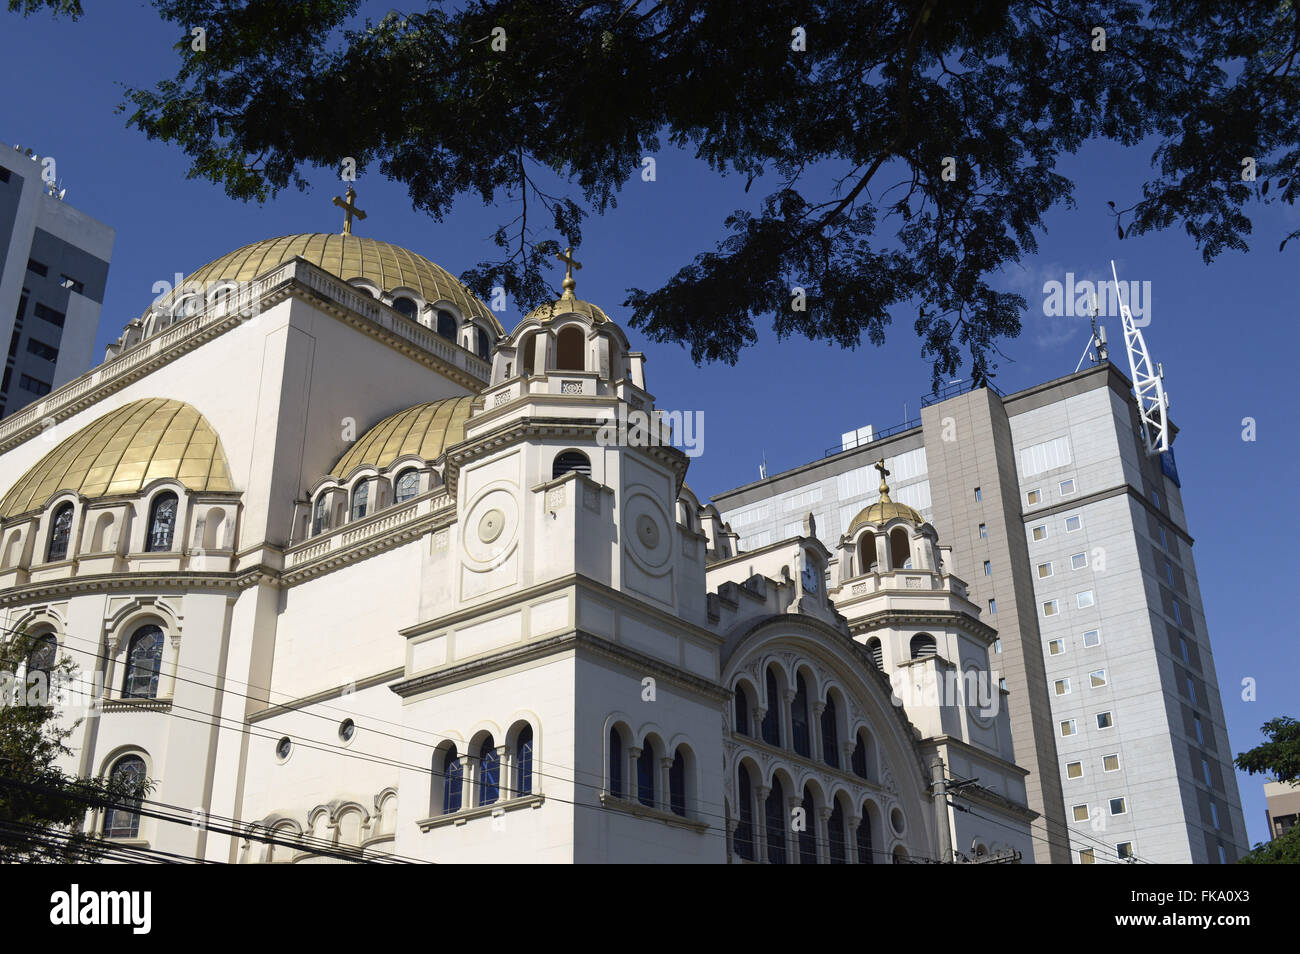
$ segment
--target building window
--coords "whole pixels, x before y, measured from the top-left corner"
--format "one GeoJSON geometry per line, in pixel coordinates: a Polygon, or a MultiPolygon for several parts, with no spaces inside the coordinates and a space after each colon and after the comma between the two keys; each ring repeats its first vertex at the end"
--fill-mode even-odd
{"type": "Polygon", "coordinates": [[[735,725],[735,731],[739,734],[750,735],[749,720],[750,701],[746,689],[741,685],[737,685],[735,689],[734,719],[735,725]]]}
{"type": "Polygon", "coordinates": [[[1070,693],[1070,685],[1068,677],[1067,678],[1059,679],[1054,682],[1054,695],[1061,696],[1066,695],[1070,693]]]}
{"type": "Polygon", "coordinates": [[[515,795],[522,795],[531,794],[533,789],[532,777],[533,755],[533,732],[530,725],[525,725],[520,730],[517,737],[515,748],[515,795]]]}
{"type": "Polygon", "coordinates": [[[455,745],[450,745],[444,755],[441,773],[436,773],[435,777],[440,775],[442,779],[442,808],[443,814],[452,814],[461,810],[463,789],[463,767],[455,745]]]}
{"type": "Polygon", "coordinates": [[[1182,624],[1180,607],[1177,600],[1173,600],[1172,603],[1173,615],[1176,622],[1182,624]]]}
{"type": "Polygon", "coordinates": [[[974,498],[976,502],[982,501],[982,493],[980,487],[974,487],[974,498]]]}
{"type": "Polygon", "coordinates": [[[491,355],[491,341],[487,332],[481,328],[476,326],[473,332],[474,350],[478,357],[486,361],[490,359],[491,355]]]}
{"type": "Polygon", "coordinates": [[[344,744],[348,743],[354,738],[356,731],[356,726],[353,719],[349,718],[342,721],[339,726],[338,733],[339,738],[344,744]]]}
{"type": "Polygon", "coordinates": [[[1187,642],[1185,637],[1181,633],[1179,636],[1179,646],[1181,655],[1184,662],[1190,664],[1189,651],[1187,642]]]}
{"type": "Polygon", "coordinates": [[[748,770],[741,765],[738,769],[738,823],[733,836],[733,845],[735,853],[744,860],[755,861],[754,848],[753,809],[751,785],[748,770]]]}
{"type": "Polygon", "coordinates": [[[168,552],[172,550],[178,502],[176,494],[168,492],[155,496],[151,509],[148,535],[145,548],[147,552],[168,552]]]}
{"type": "Polygon", "coordinates": [[[910,644],[911,659],[919,659],[936,655],[937,645],[934,637],[929,634],[921,633],[913,637],[910,644]]]}
{"type": "Polygon", "coordinates": [[[1152,501],[1156,509],[1160,509],[1160,497],[1158,492],[1156,489],[1152,488],[1150,493],[1152,501]]]}
{"type": "Polygon", "coordinates": [[[1117,797],[1109,799],[1109,811],[1112,816],[1127,814],[1127,809],[1125,797],[1117,797]]]}
{"type": "Polygon", "coordinates": [[[1086,568],[1088,564],[1088,558],[1086,552],[1071,555],[1071,567],[1075,570],[1086,568]]]}
{"type": "Polygon", "coordinates": [[[1201,760],[1204,780],[1207,785],[1213,785],[1209,760],[1202,756],[1201,760]]]}
{"type": "Polygon", "coordinates": [[[986,524],[982,523],[978,527],[980,539],[987,539],[987,529],[986,524]]]}
{"type": "Polygon", "coordinates": [[[443,338],[454,343],[456,340],[458,323],[455,317],[448,311],[440,309],[436,314],[436,325],[435,330],[438,335],[443,338]]]}
{"type": "Polygon", "coordinates": [[[1005,677],[1001,677],[1003,678],[999,678],[999,690],[1004,692],[1007,691],[1007,683],[1005,677]]]}
{"type": "MultiPolygon", "coordinates": [[[[854,750],[851,757],[851,767],[854,774],[861,778],[870,780],[867,756],[867,748],[860,730],[856,738],[854,750]]],[[[862,824],[866,824],[865,817],[862,824]]]]}
{"type": "Polygon", "coordinates": [[[1037,564],[1037,574],[1039,578],[1050,578],[1053,574],[1053,566],[1051,561],[1037,564]]]}
{"type": "Polygon", "coordinates": [[[1031,534],[1033,542],[1038,542],[1047,538],[1048,534],[1046,525],[1039,525],[1031,528],[1031,534]]]}
{"type": "Polygon", "coordinates": [[[1103,669],[1090,672],[1089,674],[1090,688],[1098,688],[1106,686],[1108,682],[1106,671],[1103,669]]]}
{"type": "Polygon", "coordinates": [[[1027,492],[1027,502],[1029,506],[1035,506],[1041,503],[1041,492],[1038,488],[1027,492]]]}
{"type": "Polygon", "coordinates": [[[1161,547],[1164,549],[1168,549],[1166,533],[1164,526],[1158,526],[1158,533],[1161,547]]]}
{"type": "Polygon", "coordinates": [[[1110,729],[1113,725],[1113,719],[1111,711],[1097,713],[1096,719],[1098,729],[1110,729]]]}
{"type": "Polygon", "coordinates": [[[1073,515],[1066,518],[1065,527],[1067,532],[1076,532],[1082,528],[1082,521],[1080,515],[1073,515]]]}
{"type": "Polygon", "coordinates": [[[1060,482],[1059,487],[1059,494],[1063,497],[1073,495],[1076,491],[1075,479],[1071,478],[1060,482]]]}
{"type": "Polygon", "coordinates": [[[623,768],[622,737],[617,727],[611,727],[609,738],[609,775],[610,779],[609,790],[611,795],[617,798],[623,798],[623,768]]]}
{"type": "Polygon", "coordinates": [[[478,804],[482,806],[494,804],[498,801],[500,794],[500,759],[495,747],[493,737],[487,736],[479,747],[478,804]]]}
{"type": "Polygon", "coordinates": [[[581,328],[573,325],[560,330],[556,339],[556,370],[585,371],[585,337],[581,328]]]}
{"type": "Polygon", "coordinates": [[[997,604],[995,598],[990,598],[988,601],[988,610],[991,615],[995,615],[997,612],[997,604]]]}
{"type": "Polygon", "coordinates": [[[1077,761],[1067,763],[1066,768],[1066,775],[1068,779],[1077,779],[1083,777],[1084,773],[1082,763],[1083,762],[1077,761]]]}
{"type": "Polygon", "coordinates": [[[828,819],[828,839],[829,859],[831,864],[844,864],[847,860],[843,810],[838,799],[835,799],[831,814],[828,819]]]}
{"type": "Polygon", "coordinates": [[[1053,617],[1059,614],[1059,600],[1049,600],[1042,603],[1042,612],[1045,617],[1053,617]]]}
{"type": "Polygon", "coordinates": [[[406,318],[415,320],[417,316],[418,308],[417,304],[411,298],[404,296],[398,296],[393,299],[392,307],[406,318]]]}
{"type": "Polygon", "coordinates": [[[1217,851],[1220,864],[1226,864],[1228,863],[1223,842],[1220,839],[1217,843],[1217,851]]]}
{"type": "Polygon", "coordinates": [[[676,752],[669,771],[669,807],[671,812],[681,817],[686,817],[686,771],[685,758],[680,747],[676,752]]]}
{"type": "Polygon", "coordinates": [[[65,314],[38,302],[33,309],[33,315],[58,327],[63,327],[66,319],[65,314]]]}
{"type": "Polygon", "coordinates": [[[287,735],[278,740],[275,749],[275,755],[277,760],[282,763],[288,760],[293,748],[292,740],[287,735]]]}
{"type": "Polygon", "coordinates": [[[811,757],[808,709],[808,696],[803,675],[799,674],[796,678],[796,693],[791,705],[791,721],[794,751],[801,756],[811,757]]]}
{"type": "Polygon", "coordinates": [[[1065,650],[1065,643],[1063,639],[1058,638],[1049,640],[1048,647],[1049,651],[1049,655],[1054,656],[1064,654],[1065,650]]]}
{"type": "Polygon", "coordinates": [[[772,864],[782,864],[786,863],[785,836],[787,818],[783,788],[780,778],[774,778],[771,785],[770,793],[765,803],[765,821],[768,862],[772,864]]]}
{"type": "Polygon", "coordinates": [[[591,473],[591,464],[586,455],[577,451],[567,451],[558,455],[554,460],[552,470],[552,480],[571,472],[575,472],[583,476],[590,477],[591,473]]]}
{"type": "Polygon", "coordinates": [[[122,695],[126,698],[152,699],[157,697],[159,677],[164,639],[162,629],[155,625],[146,625],[136,630],[129,641],[122,695]]]}
{"type": "Polygon", "coordinates": [[[1112,772],[1119,771],[1120,767],[1120,760],[1118,754],[1103,755],[1103,770],[1106,772],[1112,772]]]}
{"type": "MultiPolygon", "coordinates": [[[[138,796],[131,798],[123,798],[121,805],[107,809],[104,820],[103,833],[106,838],[118,838],[133,839],[138,837],[140,821],[139,808],[142,799],[138,796]]],[[[125,783],[137,791],[142,790],[146,771],[144,759],[136,755],[127,755],[117,760],[108,774],[114,782],[125,783]]]]}
{"type": "Polygon", "coordinates": [[[67,289],[76,294],[84,294],[84,283],[66,274],[61,274],[59,283],[63,288],[67,289]]]}
{"type": "Polygon", "coordinates": [[[770,745],[780,746],[780,707],[781,703],[775,671],[769,667],[766,676],[765,686],[766,696],[766,709],[761,727],[761,734],[763,741],[770,745]]]}
{"type": "Polygon", "coordinates": [[[1120,842],[1116,847],[1117,857],[1122,860],[1127,860],[1134,857],[1133,846],[1131,842],[1120,842]]]}
{"type": "Polygon", "coordinates": [[[1095,605],[1095,599],[1093,591],[1089,590],[1076,593],[1076,599],[1078,608],[1089,608],[1095,605]]]}
{"type": "Polygon", "coordinates": [[[313,513],[312,532],[313,536],[321,533],[327,527],[327,516],[328,512],[327,501],[327,495],[323,492],[318,496],[313,509],[313,513]]]}
{"type": "Polygon", "coordinates": [[[20,386],[31,393],[39,396],[43,396],[49,393],[51,389],[51,384],[24,374],[20,376],[20,386]]]}
{"type": "Polygon", "coordinates": [[[984,575],[987,577],[991,576],[991,561],[986,560],[983,564],[984,571],[984,575]]]}
{"type": "Polygon", "coordinates": [[[866,804],[862,810],[861,820],[856,833],[856,844],[858,855],[858,864],[874,864],[874,852],[872,844],[870,815],[866,804]]]}
{"type": "Polygon", "coordinates": [[[49,345],[34,338],[29,338],[27,344],[27,351],[45,360],[52,361],[56,361],[59,353],[58,348],[49,345]]]}
{"type": "Polygon", "coordinates": [[[415,497],[419,491],[419,472],[413,469],[408,469],[399,475],[395,484],[395,503],[402,503],[415,497]]]}
{"type": "Polygon", "coordinates": [[[1198,715],[1194,715],[1194,728],[1198,743],[1203,745],[1205,742],[1205,738],[1201,719],[1198,715]]]}
{"type": "Polygon", "coordinates": [[[1077,734],[1077,722],[1073,719],[1060,721],[1060,733],[1062,737],[1069,737],[1077,734]]]}
{"type": "Polygon", "coordinates": [[[1095,864],[1095,854],[1094,849],[1090,848],[1079,850],[1079,864],[1095,864]]]}
{"type": "Polygon", "coordinates": [[[993,646],[993,651],[996,653],[1001,653],[1003,650],[1001,641],[1000,637],[995,639],[993,646]]]}
{"type": "Polygon", "coordinates": [[[55,665],[57,654],[57,638],[51,633],[47,633],[34,638],[26,656],[26,671],[25,678],[30,680],[33,675],[39,673],[46,678],[48,690],[48,677],[55,665]]]}
{"type": "Polygon", "coordinates": [[[352,496],[351,519],[355,521],[364,518],[369,511],[370,503],[370,480],[363,480],[356,485],[352,496]]]}
{"type": "Polygon", "coordinates": [[[1168,583],[1171,587],[1174,586],[1174,578],[1172,564],[1167,558],[1165,564],[1166,575],[1168,583]]]}
{"type": "Polygon", "coordinates": [[[654,807],[655,803],[655,787],[656,762],[654,748],[650,741],[646,740],[643,748],[637,759],[637,799],[643,806],[654,807]]]}
{"type": "Polygon", "coordinates": [[[801,804],[806,822],[804,829],[798,833],[798,841],[799,861],[801,865],[818,864],[817,837],[817,814],[815,802],[810,788],[806,786],[804,790],[801,804]]]}
{"type": "Polygon", "coordinates": [[[882,644],[879,638],[873,637],[867,641],[866,646],[867,650],[876,669],[883,671],[883,651],[882,644]]]}
{"type": "Polygon", "coordinates": [[[1219,814],[1218,813],[1217,806],[1212,799],[1209,803],[1212,823],[1215,829],[1220,828],[1219,814]]]}
{"type": "Polygon", "coordinates": [[[31,271],[38,275],[43,277],[47,276],[48,270],[46,265],[37,261],[34,259],[29,258],[27,265],[27,270],[31,271]]]}
{"type": "Polygon", "coordinates": [[[1091,648],[1099,645],[1101,641],[1099,630],[1091,630],[1083,633],[1083,645],[1087,648],[1091,648]]]}
{"type": "Polygon", "coordinates": [[[47,562],[53,562],[67,559],[74,512],[73,504],[65,503],[56,510],[52,521],[49,542],[47,550],[47,562]]]}
{"type": "Polygon", "coordinates": [[[1083,804],[1072,806],[1072,814],[1074,822],[1085,822],[1089,820],[1089,811],[1087,803],[1083,804]]]}
{"type": "Polygon", "coordinates": [[[823,747],[823,761],[828,765],[835,768],[839,768],[839,747],[837,729],[837,710],[832,697],[828,695],[821,717],[821,731],[823,747]]]}

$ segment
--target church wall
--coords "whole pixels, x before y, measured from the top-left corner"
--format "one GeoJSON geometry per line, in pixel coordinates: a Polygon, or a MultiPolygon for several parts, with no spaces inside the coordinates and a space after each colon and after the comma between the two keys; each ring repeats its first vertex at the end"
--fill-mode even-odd
{"type": "Polygon", "coordinates": [[[574,861],[574,799],[592,780],[580,771],[575,776],[574,747],[575,661],[571,650],[501,669],[490,670],[404,701],[396,851],[404,856],[439,862],[501,863],[505,862],[568,863],[574,861]],[[473,767],[466,774],[462,812],[452,817],[442,817],[441,780],[432,775],[433,755],[429,743],[454,742],[461,757],[483,732],[490,732],[497,747],[505,744],[507,731],[520,720],[528,721],[534,731],[533,797],[507,798],[479,812],[471,780],[473,767]]]}

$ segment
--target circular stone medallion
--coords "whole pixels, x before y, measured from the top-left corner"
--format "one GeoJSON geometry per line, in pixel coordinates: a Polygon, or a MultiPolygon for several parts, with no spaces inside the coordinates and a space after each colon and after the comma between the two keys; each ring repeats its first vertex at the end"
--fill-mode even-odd
{"type": "Polygon", "coordinates": [[[501,534],[505,524],[505,515],[500,509],[494,508],[485,513],[479,521],[478,532],[480,540],[485,543],[490,543],[496,540],[501,534]]]}

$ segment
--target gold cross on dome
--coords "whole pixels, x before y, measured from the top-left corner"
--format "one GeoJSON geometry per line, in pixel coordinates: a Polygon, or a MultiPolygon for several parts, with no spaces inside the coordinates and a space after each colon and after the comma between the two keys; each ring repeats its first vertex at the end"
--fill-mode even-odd
{"type": "Polygon", "coordinates": [[[581,269],[582,265],[572,257],[573,247],[567,247],[563,253],[557,253],[555,257],[566,264],[566,273],[563,281],[562,286],[566,294],[572,295],[577,285],[572,273],[574,268],[581,269]]]}
{"type": "Polygon", "coordinates": [[[874,466],[879,472],[881,476],[881,482],[879,490],[882,499],[888,499],[888,486],[885,478],[892,473],[886,468],[884,458],[881,458],[874,466]]]}
{"type": "Polygon", "coordinates": [[[355,206],[355,199],[357,194],[353,186],[349,185],[346,194],[346,199],[337,196],[333,197],[333,204],[345,210],[344,228],[342,234],[347,235],[352,235],[352,220],[354,215],[361,220],[366,219],[366,213],[355,206]]]}

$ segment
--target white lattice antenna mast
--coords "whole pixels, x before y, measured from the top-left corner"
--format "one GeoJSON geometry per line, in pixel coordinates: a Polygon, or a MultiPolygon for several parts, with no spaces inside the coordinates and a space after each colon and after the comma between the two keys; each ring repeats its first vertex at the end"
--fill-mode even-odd
{"type": "Polygon", "coordinates": [[[1159,365],[1153,366],[1141,331],[1136,326],[1125,298],[1121,295],[1115,263],[1111,260],[1116,296],[1121,312],[1123,331],[1133,385],[1148,454],[1159,454],[1169,449],[1168,396],[1163,387],[1163,368],[1159,365]]]}

